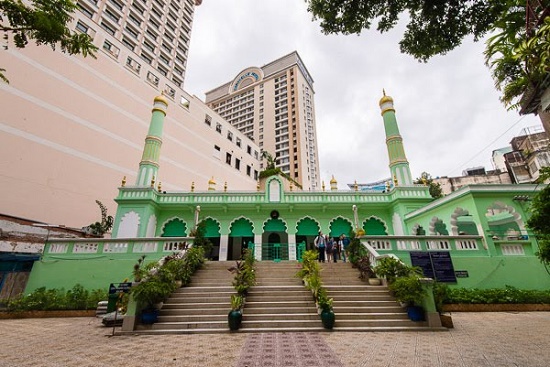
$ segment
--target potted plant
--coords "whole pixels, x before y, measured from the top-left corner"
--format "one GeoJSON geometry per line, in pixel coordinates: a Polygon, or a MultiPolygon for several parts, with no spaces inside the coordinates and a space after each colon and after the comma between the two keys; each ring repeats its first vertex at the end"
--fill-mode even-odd
{"type": "Polygon", "coordinates": [[[391,282],[388,287],[393,292],[398,301],[407,305],[407,314],[412,321],[424,321],[424,312],[422,306],[421,307],[423,300],[426,295],[426,291],[421,282],[421,278],[417,275],[410,275],[406,276],[398,277],[391,282]]]}
{"type": "Polygon", "coordinates": [[[172,293],[175,287],[173,282],[166,282],[157,277],[154,277],[140,283],[130,289],[134,299],[142,308],[141,313],[142,323],[147,324],[151,324],[157,321],[160,304],[172,293]]]}
{"type": "Polygon", "coordinates": [[[411,267],[407,265],[402,262],[398,258],[390,257],[387,257],[377,260],[377,266],[373,269],[376,274],[381,277],[386,278],[389,285],[394,282],[397,277],[403,277],[408,276],[412,274],[418,273],[419,269],[415,267],[411,267]]]}
{"type": "Polygon", "coordinates": [[[329,330],[333,328],[335,321],[335,315],[332,308],[333,300],[332,298],[328,298],[327,292],[324,288],[320,288],[317,299],[317,304],[321,311],[321,314],[320,314],[322,322],[324,328],[329,330]]]}
{"type": "Polygon", "coordinates": [[[357,262],[356,268],[361,272],[359,278],[363,280],[367,281],[372,285],[381,285],[381,280],[375,276],[377,275],[372,268],[370,260],[368,256],[362,256],[357,262]]]}
{"type": "Polygon", "coordinates": [[[231,295],[231,310],[228,315],[228,323],[230,330],[234,331],[238,330],[241,326],[242,322],[242,309],[244,305],[244,297],[240,295],[231,295]]]}

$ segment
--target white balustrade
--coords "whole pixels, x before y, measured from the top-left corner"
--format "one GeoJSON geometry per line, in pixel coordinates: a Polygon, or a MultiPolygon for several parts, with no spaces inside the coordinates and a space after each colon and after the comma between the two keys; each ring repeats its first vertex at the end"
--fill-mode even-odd
{"type": "Polygon", "coordinates": [[[115,242],[117,243],[105,243],[104,246],[103,252],[106,253],[126,253],[128,250],[128,243],[120,242],[121,243],[115,242]]]}
{"type": "Polygon", "coordinates": [[[99,247],[99,243],[75,243],[73,249],[73,253],[97,253],[99,247]]]}

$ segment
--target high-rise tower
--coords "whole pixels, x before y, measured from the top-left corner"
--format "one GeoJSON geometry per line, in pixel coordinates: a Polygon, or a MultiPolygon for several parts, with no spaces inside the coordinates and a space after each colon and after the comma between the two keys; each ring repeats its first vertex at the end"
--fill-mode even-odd
{"type": "Polygon", "coordinates": [[[402,138],[399,131],[394,109],[393,100],[389,95],[387,97],[384,90],[383,95],[379,103],[383,119],[386,137],[386,142],[389,159],[389,166],[394,184],[399,185],[412,185],[412,178],[408,161],[405,154],[402,138]]]}
{"type": "Polygon", "coordinates": [[[242,71],[231,81],[206,93],[206,103],[240,131],[255,141],[263,151],[267,151],[276,158],[276,166],[302,185],[303,190],[315,190],[320,188],[318,153],[316,134],[313,80],[297,52],[293,52],[261,67],[250,67],[242,71]]]}
{"type": "Polygon", "coordinates": [[[0,97],[3,109],[0,121],[0,156],[4,157],[0,188],[11,195],[0,196],[0,206],[5,214],[75,227],[81,227],[97,221],[98,212],[95,201],[100,200],[112,213],[115,208],[113,199],[124,175],[129,184],[149,185],[155,164],[161,165],[156,182],[162,181],[162,188],[167,191],[194,190],[207,190],[210,177],[226,185],[229,189],[254,190],[261,162],[247,151],[260,151],[257,145],[217,115],[200,100],[184,91],[183,86],[194,11],[200,0],[77,0],[78,7],[69,28],[88,34],[98,48],[96,59],[62,53],[47,47],[30,44],[22,50],[10,45],[2,51],[2,65],[11,83],[0,83],[0,97]],[[138,179],[136,165],[143,152],[143,139],[150,126],[144,117],[150,115],[151,99],[162,94],[169,107],[163,133],[162,156],[151,164],[149,153],[157,152],[160,141],[150,134],[141,174],[147,172],[138,179]]]}

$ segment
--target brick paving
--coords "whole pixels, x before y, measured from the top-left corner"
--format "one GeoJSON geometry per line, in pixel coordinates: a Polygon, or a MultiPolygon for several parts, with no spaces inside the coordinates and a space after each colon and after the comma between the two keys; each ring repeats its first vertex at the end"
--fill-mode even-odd
{"type": "Polygon", "coordinates": [[[69,318],[0,320],[0,367],[42,366],[47,367],[86,366],[166,366],[205,367],[306,366],[319,367],[326,363],[332,366],[404,367],[546,367],[550,365],[550,312],[503,313],[453,313],[454,330],[439,332],[329,332],[304,335],[299,333],[257,334],[234,333],[220,334],[147,336],[122,336],[110,337],[112,328],[103,327],[97,318],[69,318]],[[310,352],[316,353],[315,358],[323,354],[325,359],[315,361],[310,352]],[[323,348],[322,353],[317,353],[319,348],[323,348]]]}

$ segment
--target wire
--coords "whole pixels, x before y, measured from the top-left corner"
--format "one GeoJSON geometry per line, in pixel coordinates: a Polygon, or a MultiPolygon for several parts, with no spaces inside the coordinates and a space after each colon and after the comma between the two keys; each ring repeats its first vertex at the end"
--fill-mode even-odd
{"type": "MultiPolygon", "coordinates": [[[[526,117],[523,115],[513,124],[506,130],[496,138],[488,144],[473,156],[470,158],[465,162],[452,169],[450,172],[454,172],[456,170],[464,166],[471,161],[477,157],[493,144],[513,128],[526,117]]],[[[448,174],[451,175],[450,173],[448,174]]]]}

